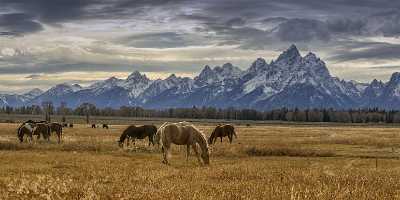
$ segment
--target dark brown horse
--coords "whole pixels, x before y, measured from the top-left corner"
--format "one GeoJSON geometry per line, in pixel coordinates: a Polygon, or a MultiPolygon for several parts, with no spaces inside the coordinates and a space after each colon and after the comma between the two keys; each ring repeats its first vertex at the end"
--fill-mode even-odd
{"type": "Polygon", "coordinates": [[[233,126],[229,124],[225,124],[227,125],[218,125],[214,130],[208,140],[208,143],[211,144],[215,143],[215,142],[219,136],[221,139],[221,143],[223,138],[224,137],[228,136],[230,144],[231,142],[232,144],[233,138],[234,135],[236,139],[237,137],[233,126]]]}
{"type": "Polygon", "coordinates": [[[35,128],[33,132],[33,135],[37,135],[37,139],[40,139],[40,135],[42,135],[45,140],[50,141],[50,135],[51,131],[50,126],[46,123],[36,123],[35,128]]]}
{"type": "Polygon", "coordinates": [[[135,143],[135,139],[143,139],[147,137],[148,137],[149,141],[149,147],[151,143],[152,144],[154,145],[154,143],[153,138],[157,131],[157,127],[153,125],[136,126],[132,125],[130,126],[124,130],[120,137],[120,139],[118,142],[120,147],[124,147],[122,146],[127,138],[128,144],[129,147],[129,141],[130,139],[134,141],[135,143]]]}
{"type": "Polygon", "coordinates": [[[62,143],[61,142],[63,135],[63,126],[61,124],[57,123],[53,123],[55,122],[51,123],[48,124],[50,128],[50,133],[56,132],[55,133],[57,134],[58,142],[58,143],[62,143]]]}
{"type": "Polygon", "coordinates": [[[109,129],[109,126],[107,124],[103,124],[102,126],[103,130],[104,128],[109,129]]]}

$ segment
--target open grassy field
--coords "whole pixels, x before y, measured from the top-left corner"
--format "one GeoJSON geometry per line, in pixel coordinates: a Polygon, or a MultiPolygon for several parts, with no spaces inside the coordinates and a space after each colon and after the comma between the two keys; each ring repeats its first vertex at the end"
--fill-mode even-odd
{"type": "MultiPolygon", "coordinates": [[[[63,144],[56,144],[53,136],[51,144],[40,141],[30,144],[18,144],[16,137],[16,124],[0,124],[0,199],[177,199],[400,199],[400,127],[364,126],[276,124],[265,125],[235,126],[239,138],[229,145],[226,138],[223,143],[218,142],[212,146],[211,166],[200,166],[193,155],[187,164],[185,157],[185,147],[174,146],[170,166],[162,165],[160,150],[156,147],[147,147],[147,141],[138,142],[136,147],[120,149],[116,142],[125,125],[111,125],[110,129],[92,129],[85,125],[77,125],[73,128],[64,129],[65,136],[63,144]]],[[[214,124],[201,123],[196,125],[209,136],[214,124]]]]}

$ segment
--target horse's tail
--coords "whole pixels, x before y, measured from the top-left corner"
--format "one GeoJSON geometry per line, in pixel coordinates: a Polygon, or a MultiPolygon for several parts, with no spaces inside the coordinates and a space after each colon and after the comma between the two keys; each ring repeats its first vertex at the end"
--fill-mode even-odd
{"type": "Polygon", "coordinates": [[[235,129],[232,125],[231,128],[232,135],[234,135],[236,139],[237,137],[237,133],[236,135],[235,129]]]}
{"type": "Polygon", "coordinates": [[[20,142],[23,142],[23,135],[22,130],[23,124],[19,126],[17,130],[17,136],[20,142]]]}

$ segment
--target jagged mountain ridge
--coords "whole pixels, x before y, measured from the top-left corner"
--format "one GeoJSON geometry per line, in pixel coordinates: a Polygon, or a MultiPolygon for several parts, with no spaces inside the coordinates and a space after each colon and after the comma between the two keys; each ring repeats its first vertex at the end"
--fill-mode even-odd
{"type": "Polygon", "coordinates": [[[250,108],[268,110],[284,107],[293,108],[333,108],[340,109],[370,107],[378,107],[388,109],[400,109],[400,73],[394,73],[387,83],[375,80],[368,84],[341,80],[330,75],[325,63],[313,53],[309,53],[303,58],[294,44],[280,55],[277,60],[267,63],[263,58],[259,58],[245,71],[229,63],[213,68],[206,65],[196,78],[178,77],[174,74],[165,79],[151,80],[136,70],[126,79],[120,79],[113,77],[93,84],[87,87],[82,87],[76,84],[60,84],[44,92],[35,91],[25,95],[0,95],[0,105],[18,106],[35,104],[39,105],[44,101],[51,101],[58,106],[63,100],[70,107],[75,107],[85,102],[89,102],[101,107],[140,106],[148,108],[188,107],[197,106],[211,106],[223,108],[227,107],[250,108]]]}

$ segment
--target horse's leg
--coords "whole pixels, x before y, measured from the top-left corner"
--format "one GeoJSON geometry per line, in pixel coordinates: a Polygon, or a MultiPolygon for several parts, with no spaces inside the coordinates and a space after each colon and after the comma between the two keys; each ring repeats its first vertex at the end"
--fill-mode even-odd
{"type": "Polygon", "coordinates": [[[187,163],[189,161],[190,151],[190,145],[188,143],[187,147],[186,158],[187,163]]]}
{"type": "Polygon", "coordinates": [[[229,141],[231,144],[232,142],[233,136],[230,134],[228,135],[229,141]]]}
{"type": "Polygon", "coordinates": [[[220,135],[221,143],[223,142],[223,137],[221,136],[220,135]]]}
{"type": "Polygon", "coordinates": [[[163,158],[162,164],[163,163],[168,165],[169,163],[168,162],[168,158],[169,148],[168,148],[164,146],[162,146],[163,158]]]}
{"type": "Polygon", "coordinates": [[[191,145],[193,146],[192,147],[200,164],[202,164],[201,159],[199,153],[197,149],[196,143],[195,143],[191,145]]]}

